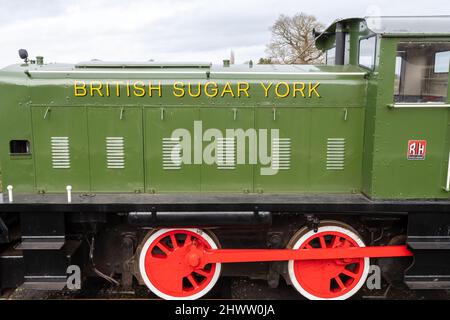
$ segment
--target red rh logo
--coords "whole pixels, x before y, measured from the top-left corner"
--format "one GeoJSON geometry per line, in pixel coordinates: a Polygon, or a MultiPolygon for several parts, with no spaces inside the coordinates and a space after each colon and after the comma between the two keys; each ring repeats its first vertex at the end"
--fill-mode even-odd
{"type": "Polygon", "coordinates": [[[425,159],[426,151],[426,147],[427,141],[425,140],[409,140],[408,142],[408,146],[407,159],[410,160],[423,160],[425,159]]]}

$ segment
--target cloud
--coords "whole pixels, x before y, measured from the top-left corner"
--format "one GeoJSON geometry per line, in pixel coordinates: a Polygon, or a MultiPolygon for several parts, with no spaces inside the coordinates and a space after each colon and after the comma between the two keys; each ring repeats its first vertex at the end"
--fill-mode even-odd
{"type": "Polygon", "coordinates": [[[280,14],[293,14],[300,11],[315,15],[326,25],[338,17],[361,16],[378,8],[380,13],[385,15],[408,14],[439,14],[450,13],[448,1],[438,0],[430,0],[426,2],[413,0],[406,2],[384,0],[355,2],[350,0],[302,2],[295,0],[218,0],[214,1],[200,0],[162,0],[158,1],[132,0],[82,0],[76,1],[40,0],[17,2],[0,0],[0,66],[18,62],[17,50],[22,47],[28,49],[30,56],[43,55],[48,62],[76,62],[95,58],[105,60],[133,60],[144,61],[151,58],[161,61],[167,60],[190,61],[196,60],[218,62],[227,57],[233,49],[238,63],[251,59],[256,60],[265,55],[265,46],[270,40],[269,28],[280,14]]]}

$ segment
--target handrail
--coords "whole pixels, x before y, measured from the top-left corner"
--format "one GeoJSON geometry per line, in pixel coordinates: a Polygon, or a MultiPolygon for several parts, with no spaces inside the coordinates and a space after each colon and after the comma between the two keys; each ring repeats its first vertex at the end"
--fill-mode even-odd
{"type": "Polygon", "coordinates": [[[450,104],[442,103],[412,103],[414,104],[406,103],[395,103],[391,104],[388,104],[387,107],[392,108],[450,108],[450,104]]]}
{"type": "Polygon", "coordinates": [[[450,151],[449,153],[448,162],[447,174],[446,187],[445,185],[444,189],[446,192],[450,192],[450,151]]]}

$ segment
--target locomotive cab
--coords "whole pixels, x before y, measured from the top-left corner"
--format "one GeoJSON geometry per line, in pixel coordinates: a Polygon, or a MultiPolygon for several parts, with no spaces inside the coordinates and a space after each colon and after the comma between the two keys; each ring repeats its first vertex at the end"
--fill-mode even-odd
{"type": "Polygon", "coordinates": [[[447,114],[450,106],[449,91],[449,74],[450,42],[448,22],[449,16],[440,17],[368,17],[364,19],[346,19],[337,21],[316,38],[317,47],[327,52],[327,63],[332,64],[340,63],[361,66],[368,71],[367,103],[365,109],[365,125],[363,173],[362,191],[374,198],[448,198],[450,175],[447,114]],[[416,19],[420,19],[421,23],[417,23],[416,19]]]}

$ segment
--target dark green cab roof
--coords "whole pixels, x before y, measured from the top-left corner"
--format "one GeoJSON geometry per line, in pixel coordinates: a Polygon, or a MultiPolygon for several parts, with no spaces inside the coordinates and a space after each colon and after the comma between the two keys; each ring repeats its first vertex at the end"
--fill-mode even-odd
{"type": "Polygon", "coordinates": [[[329,39],[335,35],[337,23],[356,26],[362,34],[378,34],[382,36],[410,36],[419,37],[450,36],[450,15],[443,15],[441,16],[389,16],[355,17],[335,20],[331,25],[317,35],[316,40],[316,46],[320,49],[325,48],[329,39]]]}

